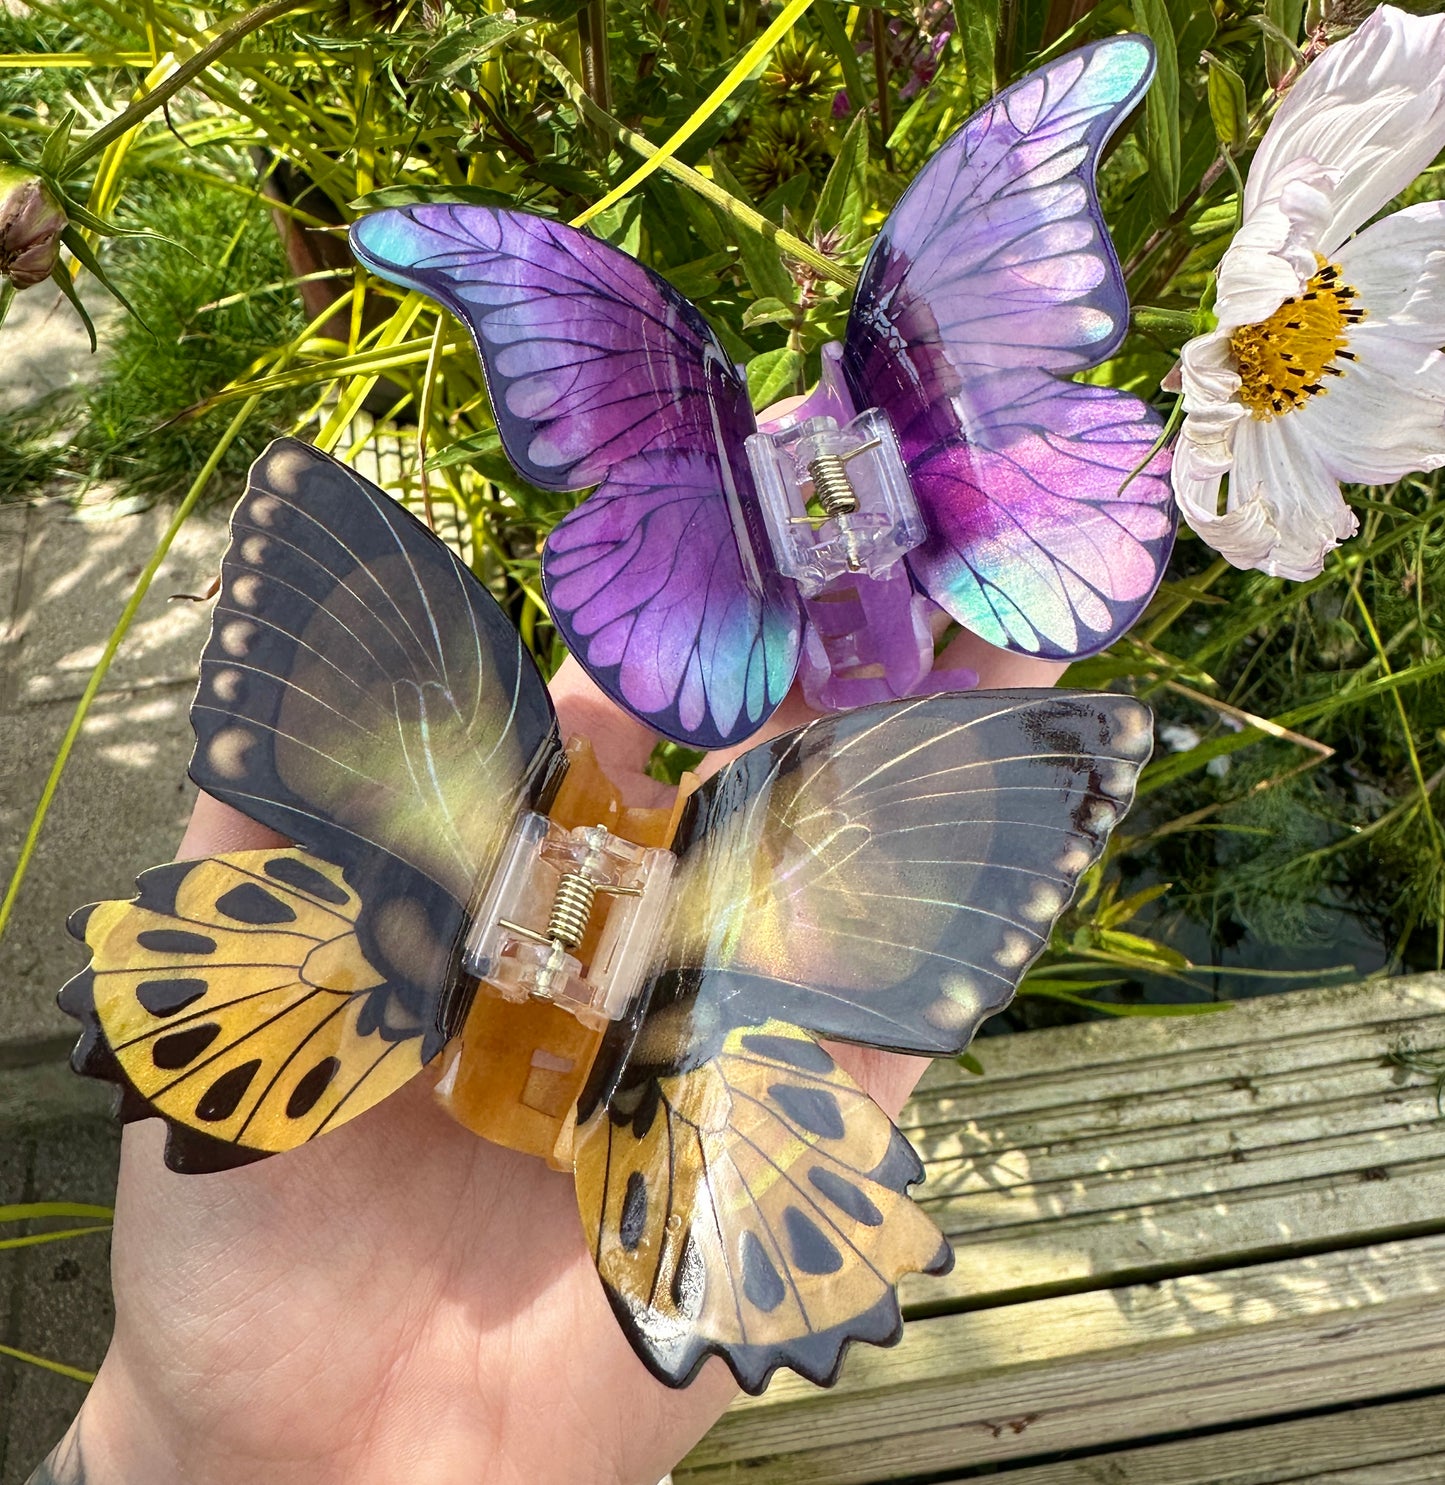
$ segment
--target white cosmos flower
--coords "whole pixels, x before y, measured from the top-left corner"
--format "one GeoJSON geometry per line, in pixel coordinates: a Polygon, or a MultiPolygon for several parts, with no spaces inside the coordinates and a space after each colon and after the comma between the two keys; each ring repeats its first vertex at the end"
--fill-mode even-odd
{"type": "Polygon", "coordinates": [[[1329,47],[1303,74],[1280,105],[1252,162],[1244,196],[1242,226],[1219,265],[1215,330],[1186,344],[1180,361],[1186,417],[1173,456],[1174,492],[1188,524],[1233,565],[1300,580],[1319,574],[1326,553],[1358,527],[1340,492],[1339,482],[1382,483],[1445,464],[1445,205],[1432,201],[1394,214],[1350,236],[1429,165],[1445,143],[1445,17],[1418,18],[1383,5],[1350,38],[1329,47]],[[1223,476],[1230,476],[1224,513],[1218,496],[1223,476]]]}

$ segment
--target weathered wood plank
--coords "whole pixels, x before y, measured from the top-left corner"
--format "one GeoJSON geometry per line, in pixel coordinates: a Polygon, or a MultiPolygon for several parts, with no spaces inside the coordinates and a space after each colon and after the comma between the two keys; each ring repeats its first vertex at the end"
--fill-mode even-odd
{"type": "Polygon", "coordinates": [[[944,1280],[911,1281],[904,1288],[905,1304],[978,1306],[1015,1297],[1238,1263],[1445,1229],[1445,1129],[1429,1079],[1389,1063],[1390,1051],[1445,1046],[1445,976],[1332,988],[1257,1001],[1205,1020],[1092,1025],[1000,1039],[985,1046],[987,1076],[971,1079],[955,1067],[935,1068],[903,1121],[929,1169],[919,1199],[955,1242],[959,1263],[944,1280]]]}
{"type": "Polygon", "coordinates": [[[838,1387],[824,1394],[790,1377],[775,1382],[767,1395],[738,1403],[676,1472],[677,1485],[716,1485],[728,1481],[864,1485],[973,1464],[1018,1459],[1433,1387],[1445,1387],[1445,1350],[1438,1342],[1445,1316],[1445,1236],[1346,1252],[912,1322],[896,1351],[853,1350],[838,1387]]]}
{"type": "MultiPolygon", "coordinates": [[[[1109,1076],[1111,1069],[1129,1069],[1135,1078],[1139,1064],[1174,1057],[1178,1066],[1198,1065],[1211,1054],[1246,1048],[1267,1059],[1274,1049],[1317,1040],[1338,1032],[1351,1033],[1363,1026],[1396,1027],[1402,1036],[1417,1028],[1428,1046],[1428,1022],[1445,1016],[1445,974],[1428,974],[1321,988],[1239,1002],[1232,1010],[1198,1017],[1101,1021],[1013,1036],[986,1038],[975,1044],[987,1070],[984,1078],[974,1077],[946,1060],[937,1061],[922,1081],[914,1106],[923,1106],[930,1096],[961,1088],[974,1090],[981,1110],[992,1115],[1027,1107],[1068,1105],[1066,1079],[1075,1075],[1090,1083],[1109,1076]]],[[[1164,1093],[1172,1086],[1166,1077],[1157,1086],[1164,1093]]]]}
{"type": "MultiPolygon", "coordinates": [[[[734,1408],[678,1472],[678,1482],[880,1482],[989,1462],[1011,1461],[1445,1386],[1445,1351],[1434,1343],[1445,1317],[1445,1128],[1430,1079],[1390,1064],[1391,1051],[1445,1048],[1445,975],[1274,996],[1201,1019],[1094,1024],[987,1041],[982,1079],[949,1064],[932,1069],[902,1121],[929,1168],[920,1199],[955,1241],[959,1262],[949,1278],[907,1282],[903,1296],[918,1312],[896,1352],[855,1349],[834,1392],[820,1393],[788,1376],[734,1408]]],[[[1420,1476],[1413,1454],[1352,1456],[1342,1445],[1340,1485],[1365,1485],[1352,1474],[1372,1458],[1381,1485],[1445,1477],[1433,1458],[1420,1476]]],[[[1134,1477],[1077,1473],[1059,1480],[1125,1485],[1134,1477]]]]}
{"type": "Polygon", "coordinates": [[[1438,1395],[1198,1437],[1008,1471],[1007,1485],[1304,1485],[1438,1485],[1445,1477],[1445,1396],[1438,1395]]]}

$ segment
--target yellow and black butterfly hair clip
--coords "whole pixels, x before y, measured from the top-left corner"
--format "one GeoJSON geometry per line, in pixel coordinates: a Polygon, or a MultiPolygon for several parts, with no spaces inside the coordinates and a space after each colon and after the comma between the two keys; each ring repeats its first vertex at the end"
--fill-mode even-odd
{"type": "Polygon", "coordinates": [[[957,1054],[985,1016],[1003,1007],[1127,805],[1152,740],[1149,712],[1127,697],[1050,691],[942,694],[835,715],[752,749],[693,792],[671,817],[618,810],[580,749],[564,752],[545,685],[507,618],[451,551],[382,491],[307,445],[281,439],[260,457],[237,509],[193,712],[195,783],[296,844],[156,867],[139,877],[137,898],[85,908],[71,923],[94,957],[60,996],[83,1026],[75,1067],[120,1085],[124,1118],[163,1117],[172,1168],[215,1171],[296,1146],[355,1116],[440,1058],[439,1093],[473,1129],[574,1170],[583,1224],[610,1301],[639,1356],[662,1381],[681,1386],[715,1353],[756,1393],[780,1365],[827,1385],[852,1339],[888,1344],[902,1332],[894,1285],[903,1274],[945,1270],[949,1244],[906,1193],[923,1172],[913,1149],[817,1040],[830,1037],[906,1053],[957,1054]]]}

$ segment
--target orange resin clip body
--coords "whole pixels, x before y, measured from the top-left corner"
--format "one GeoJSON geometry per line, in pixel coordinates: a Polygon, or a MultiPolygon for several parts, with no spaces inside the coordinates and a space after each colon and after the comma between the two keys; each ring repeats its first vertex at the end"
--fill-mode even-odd
{"type": "MultiPolygon", "coordinates": [[[[486,981],[480,982],[463,1028],[447,1052],[435,1096],[462,1125],[491,1142],[544,1158],[554,1169],[572,1170],[575,1108],[604,1035],[604,1026],[588,1024],[563,1006],[542,998],[507,999],[486,981]]],[[[585,739],[571,739],[567,746],[568,768],[548,818],[563,830],[601,826],[612,835],[637,846],[667,849],[671,845],[685,801],[697,784],[696,776],[685,773],[672,807],[654,809],[626,808],[585,739]]],[[[575,953],[590,968],[616,900],[600,892],[575,953]]]]}

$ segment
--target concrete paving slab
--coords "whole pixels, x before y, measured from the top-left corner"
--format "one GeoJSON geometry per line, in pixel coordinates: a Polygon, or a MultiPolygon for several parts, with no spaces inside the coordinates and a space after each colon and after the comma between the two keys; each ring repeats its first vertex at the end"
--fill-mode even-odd
{"type": "Polygon", "coordinates": [[[18,586],[30,510],[26,505],[0,504],[0,666],[4,666],[6,649],[17,607],[18,586]]]}
{"type": "MultiPolygon", "coordinates": [[[[55,989],[84,962],[84,953],[63,930],[66,915],[87,901],[130,894],[136,873],[172,856],[195,794],[184,774],[192,743],[187,712],[210,619],[210,604],[167,601],[170,593],[204,591],[227,539],[224,519],[197,515],[182,529],[109,673],[72,754],[0,950],[0,1043],[66,1035],[74,1028],[54,1007],[55,989]]],[[[21,562],[11,565],[8,643],[0,647],[0,881],[7,881],[73,709],[138,573],[153,551],[171,515],[163,508],[98,523],[68,521],[66,506],[56,505],[26,511],[21,562]]],[[[0,534],[15,535],[13,511],[5,510],[0,534]]]]}
{"type": "MultiPolygon", "coordinates": [[[[100,1234],[0,1252],[0,1337],[10,1346],[91,1372],[100,1366],[115,1318],[110,1294],[108,1238],[100,1234]]],[[[91,1117],[27,1118],[24,1122],[0,1124],[0,1201],[64,1200],[109,1205],[113,1200],[120,1131],[108,1118],[91,1117]]],[[[21,1485],[65,1430],[84,1398],[85,1384],[9,1358],[0,1358],[0,1485],[21,1485]]]]}
{"type": "MultiPolygon", "coordinates": [[[[11,1345],[90,1372],[100,1367],[115,1319],[110,1290],[108,1237],[89,1235],[14,1251],[11,1284],[11,1345]]],[[[28,1200],[62,1200],[109,1205],[113,1199],[120,1132],[109,1123],[93,1119],[69,1119],[32,1126],[29,1141],[28,1200]]],[[[3,1427],[6,1442],[0,1485],[22,1485],[28,1474],[60,1437],[83,1401],[86,1385],[27,1364],[7,1363],[17,1370],[3,1427]]]]}
{"type": "MultiPolygon", "coordinates": [[[[8,692],[12,707],[79,698],[141,571],[151,557],[173,514],[170,505],[107,520],[73,520],[68,506],[58,504],[30,511],[7,662],[8,679],[0,699],[8,692]]],[[[155,687],[193,678],[209,624],[210,605],[171,599],[174,594],[203,592],[216,574],[226,539],[226,522],[218,517],[194,514],[181,529],[102,685],[109,691],[155,687]]]]}
{"type": "MultiPolygon", "coordinates": [[[[93,375],[97,357],[93,356],[85,329],[73,308],[52,286],[45,283],[17,295],[5,320],[4,331],[8,348],[24,347],[24,353],[0,359],[0,414],[30,408],[47,395],[75,387],[93,375]]],[[[107,322],[117,311],[116,301],[88,275],[84,275],[79,286],[81,297],[96,324],[98,339],[103,345],[107,322]]]]}
{"type": "MultiPolygon", "coordinates": [[[[184,772],[192,741],[186,714],[192,689],[187,683],[167,689],[99,696],[74,751],[0,947],[0,1044],[68,1036],[75,1027],[53,1004],[58,986],[85,963],[85,951],[65,932],[65,918],[77,907],[100,898],[130,896],[135,876],[146,867],[172,858],[195,794],[184,772]]],[[[0,714],[0,755],[5,761],[0,781],[0,880],[8,881],[33,810],[70,717],[71,707],[62,704],[0,714]]]]}

